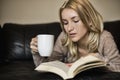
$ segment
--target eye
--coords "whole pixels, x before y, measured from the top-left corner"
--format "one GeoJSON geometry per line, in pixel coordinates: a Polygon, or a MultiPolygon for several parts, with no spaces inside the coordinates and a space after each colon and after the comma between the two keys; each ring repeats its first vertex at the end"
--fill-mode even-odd
{"type": "Polygon", "coordinates": [[[79,22],[79,20],[74,20],[74,24],[75,23],[79,22]]]}
{"type": "Polygon", "coordinates": [[[63,23],[62,21],[63,25],[67,25],[68,23],[68,21],[63,21],[63,23]]]}
{"type": "Polygon", "coordinates": [[[71,18],[74,23],[76,23],[80,21],[80,18],[77,16],[71,18]]]}

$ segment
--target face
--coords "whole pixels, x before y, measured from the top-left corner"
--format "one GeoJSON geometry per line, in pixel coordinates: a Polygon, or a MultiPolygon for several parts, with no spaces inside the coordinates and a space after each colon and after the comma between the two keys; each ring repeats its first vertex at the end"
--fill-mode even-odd
{"type": "Polygon", "coordinates": [[[76,42],[80,40],[86,35],[87,31],[87,29],[81,20],[78,14],[77,15],[77,11],[76,13],[73,9],[65,8],[62,12],[61,14],[62,18],[62,23],[63,21],[64,28],[70,39],[74,42],[76,42]]]}

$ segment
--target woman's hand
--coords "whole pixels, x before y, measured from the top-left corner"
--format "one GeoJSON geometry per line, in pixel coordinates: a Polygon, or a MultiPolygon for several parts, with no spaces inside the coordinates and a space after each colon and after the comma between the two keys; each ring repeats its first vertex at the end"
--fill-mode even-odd
{"type": "Polygon", "coordinates": [[[37,37],[36,37],[32,38],[32,39],[30,43],[30,47],[33,54],[37,53],[38,51],[37,41],[37,37]]]}
{"type": "Polygon", "coordinates": [[[67,66],[70,67],[72,66],[72,63],[66,63],[67,66]]]}

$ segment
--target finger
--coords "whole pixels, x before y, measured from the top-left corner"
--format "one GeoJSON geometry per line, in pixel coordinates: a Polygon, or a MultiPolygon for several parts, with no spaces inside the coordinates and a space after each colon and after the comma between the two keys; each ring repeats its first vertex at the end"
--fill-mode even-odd
{"type": "Polygon", "coordinates": [[[31,43],[30,41],[30,45],[34,45],[33,46],[35,45],[37,48],[37,39],[36,38],[32,38],[31,43]]]}
{"type": "Polygon", "coordinates": [[[31,50],[31,51],[36,52],[38,52],[38,48],[34,46],[30,46],[31,50]]]}

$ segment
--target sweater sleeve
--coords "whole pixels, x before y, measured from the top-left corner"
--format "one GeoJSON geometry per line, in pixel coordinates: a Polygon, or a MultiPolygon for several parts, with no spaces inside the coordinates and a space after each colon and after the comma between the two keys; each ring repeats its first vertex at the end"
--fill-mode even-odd
{"type": "Polygon", "coordinates": [[[113,37],[110,32],[104,31],[101,36],[100,42],[100,46],[99,53],[100,54],[99,58],[100,58],[106,62],[107,66],[110,70],[120,72],[120,57],[119,50],[118,50],[113,37]]]}

